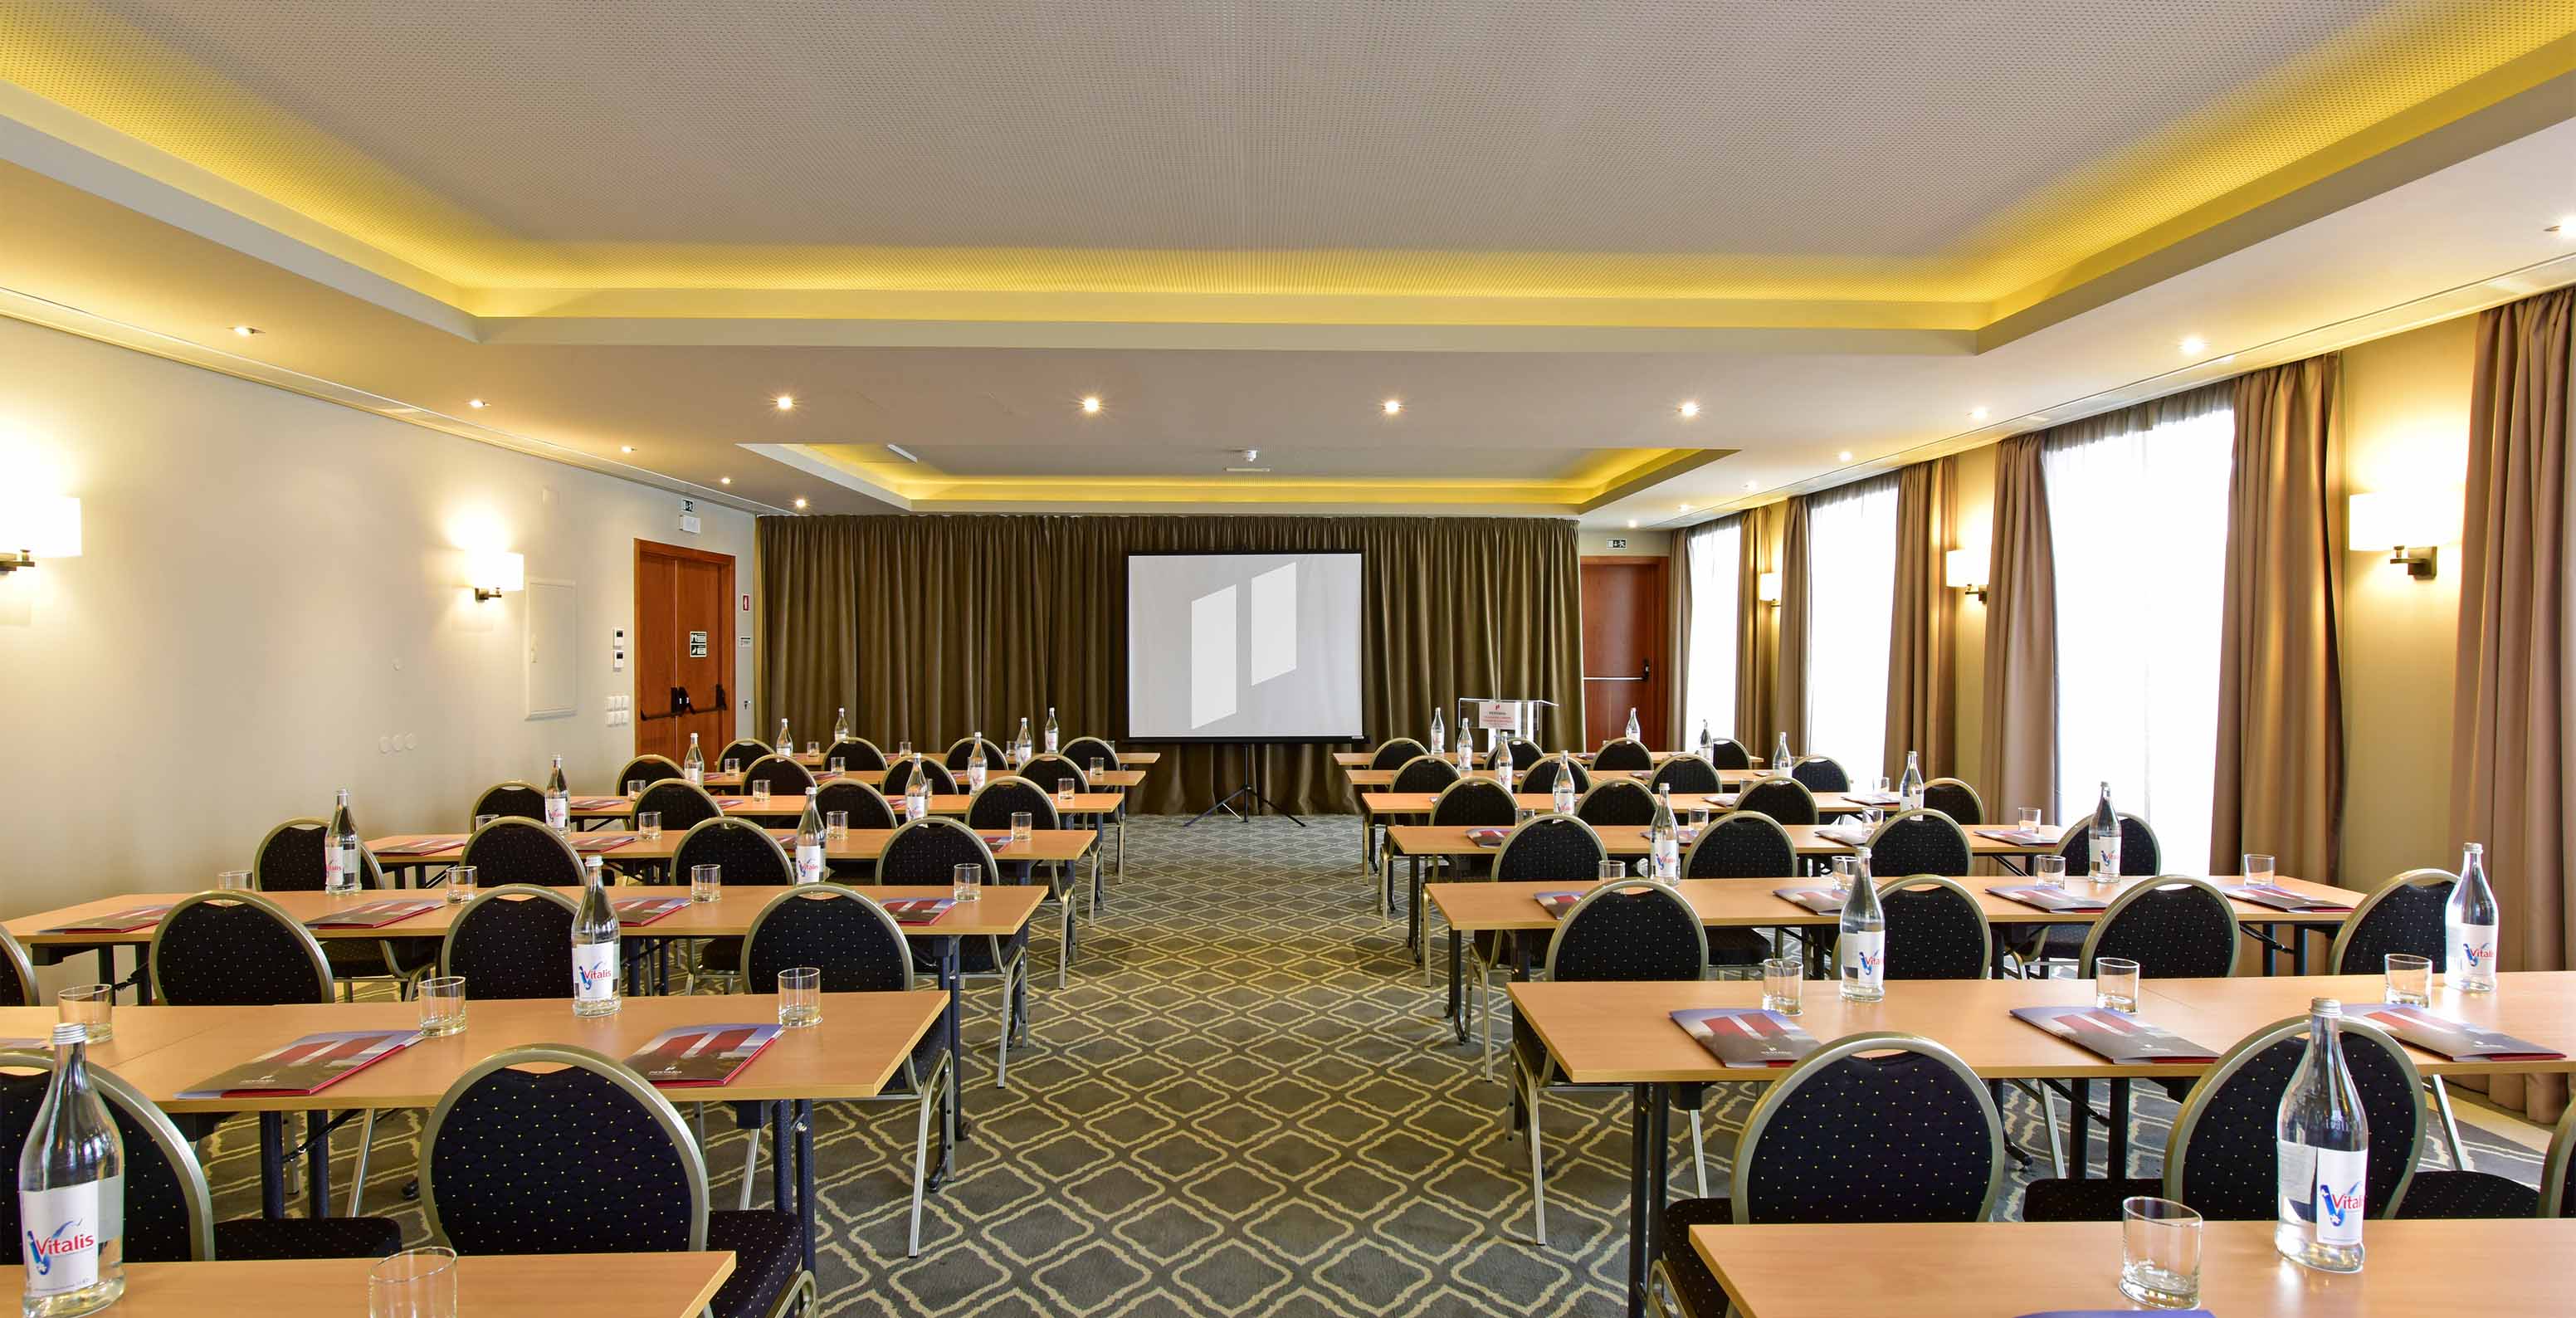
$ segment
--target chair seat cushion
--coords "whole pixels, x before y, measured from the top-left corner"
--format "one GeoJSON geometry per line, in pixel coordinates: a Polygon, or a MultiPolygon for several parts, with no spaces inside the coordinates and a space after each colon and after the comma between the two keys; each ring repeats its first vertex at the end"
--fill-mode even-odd
{"type": "MultiPolygon", "coordinates": [[[[994,973],[997,969],[991,937],[970,936],[960,939],[959,962],[962,972],[969,975],[994,973]]],[[[914,942],[915,969],[936,974],[941,953],[936,943],[914,942]]],[[[1018,961],[1026,951],[1029,930],[1025,927],[1002,943],[1001,958],[1006,961],[1018,961]]]]}
{"type": "Polygon", "coordinates": [[[1769,939],[1749,928],[1719,927],[1706,930],[1710,964],[1726,966],[1757,966],[1772,955],[1772,945],[1769,939]]]}
{"type": "Polygon", "coordinates": [[[1724,1292],[1688,1240],[1689,1228],[1696,1225],[1720,1225],[1734,1222],[1731,1201],[1724,1198],[1691,1198],[1671,1202],[1665,1207],[1662,1226],[1658,1234],[1658,1252],[1684,1311],[1694,1318],[1719,1318],[1729,1312],[1724,1292]]]}
{"type": "Polygon", "coordinates": [[[2023,1220],[2033,1222],[2121,1221],[2123,1200],[2133,1196],[2160,1196],[2164,1193],[2161,1178],[2043,1178],[2032,1181],[2027,1187],[2022,1214],[2023,1220]]]}
{"type": "Polygon", "coordinates": [[[402,1248],[401,1228],[393,1219],[375,1217],[353,1217],[268,1219],[255,1217],[215,1223],[213,1230],[216,1257],[225,1260],[271,1260],[325,1258],[382,1258],[402,1248]]]}
{"type": "Polygon", "coordinates": [[[710,1251],[733,1251],[737,1257],[735,1271],[713,1297],[710,1307],[717,1318],[757,1318],[768,1313],[781,1295],[795,1282],[802,1265],[802,1240],[796,1216],[771,1210],[734,1211],[722,1210],[708,1213],[706,1247],[710,1251]]]}
{"type": "Polygon", "coordinates": [[[326,960],[335,978],[364,978],[413,974],[436,963],[441,945],[437,939],[404,939],[387,942],[371,939],[328,939],[321,941],[326,960]],[[384,950],[390,944],[394,954],[391,964],[385,959],[384,950]]]}
{"type": "Polygon", "coordinates": [[[2538,1215],[2540,1193],[2534,1188],[2495,1174],[2471,1171],[2418,1170],[2394,1216],[2402,1219],[2467,1218],[2526,1218],[2538,1215]]]}
{"type": "Polygon", "coordinates": [[[743,939],[737,938],[710,938],[700,949],[700,966],[705,972],[716,974],[737,974],[740,968],[743,939]]]}

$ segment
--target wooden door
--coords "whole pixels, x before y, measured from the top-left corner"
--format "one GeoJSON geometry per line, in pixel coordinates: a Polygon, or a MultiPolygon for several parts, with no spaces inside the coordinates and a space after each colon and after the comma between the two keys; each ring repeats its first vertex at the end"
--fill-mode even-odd
{"type": "Polygon", "coordinates": [[[683,759],[692,732],[698,735],[710,768],[735,731],[735,702],[739,700],[734,661],[737,644],[732,618],[735,560],[730,556],[638,539],[636,543],[635,584],[634,699],[636,753],[683,759]]]}
{"type": "Polygon", "coordinates": [[[1666,559],[1658,557],[1582,558],[1581,563],[1584,669],[1584,747],[1593,748],[1624,734],[1628,712],[1635,708],[1642,736],[1651,749],[1671,749],[1666,713],[1664,658],[1667,648],[1666,559]]]}

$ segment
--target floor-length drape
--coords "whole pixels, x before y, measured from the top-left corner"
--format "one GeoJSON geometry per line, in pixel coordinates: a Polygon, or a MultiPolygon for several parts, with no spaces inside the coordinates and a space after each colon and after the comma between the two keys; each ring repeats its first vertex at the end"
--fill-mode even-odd
{"type": "MultiPolygon", "coordinates": [[[[2570,860],[2576,852],[2576,702],[2571,697],[2568,594],[2570,588],[2570,425],[2576,289],[2562,289],[2480,313],[2476,329],[2463,529],[2451,805],[2454,841],[2482,841],[2505,921],[2499,961],[2504,970],[2564,970],[2575,934],[2569,898],[2570,860]]],[[[2540,1121],[2554,1120],[2567,1103],[2565,1077],[2503,1074],[2490,1077],[2489,1096],[2540,1121]]]]}
{"type": "Polygon", "coordinates": [[[2234,381],[2234,447],[2223,601],[2209,874],[2237,873],[2241,852],[2275,855],[2280,872],[2323,882],[2336,881],[2344,788],[2344,755],[2338,643],[2340,524],[2334,505],[2339,424],[2340,358],[2331,354],[2249,374],[2234,381]]]}
{"type": "MultiPolygon", "coordinates": [[[[1770,735],[1787,734],[1794,754],[1809,754],[1807,711],[1808,648],[1810,640],[1810,613],[1809,568],[1810,542],[1808,498],[1801,494],[1787,499],[1781,506],[1780,601],[1777,610],[1777,659],[1773,679],[1773,712],[1770,735]]],[[[1755,754],[1769,754],[1770,746],[1754,747],[1755,754]]]]}
{"type": "Polygon", "coordinates": [[[1668,635],[1666,662],[1666,724],[1671,744],[1676,747],[1692,743],[1694,732],[1686,727],[1688,683],[1691,670],[1693,603],[1691,585],[1691,533],[1686,529],[1671,533],[1666,570],[1668,635]]]}
{"type": "Polygon", "coordinates": [[[1884,762],[1900,773],[1907,751],[1918,751],[1926,778],[1955,773],[1956,759],[1953,672],[1957,601],[1946,580],[1946,555],[1956,531],[1956,457],[1944,457],[1902,468],[1898,474],[1897,541],[1890,643],[1884,762]]]}
{"type": "MultiPolygon", "coordinates": [[[[934,516],[760,518],[764,638],[760,678],[764,721],[785,716],[801,727],[827,727],[836,706],[848,705],[856,730],[888,746],[901,739],[938,747],[977,730],[998,739],[1053,705],[1067,734],[1126,736],[1126,555],[1130,552],[1354,550],[1364,552],[1361,733],[1373,740],[1397,733],[1422,736],[1436,707],[1455,720],[1457,696],[1505,693],[1559,702],[1541,737],[1551,746],[1579,739],[1582,702],[1578,551],[1573,523],[1558,518],[934,516]]],[[[1243,751],[1233,746],[1174,746],[1133,800],[1146,813],[1199,809],[1242,782],[1243,751]]],[[[1325,745],[1272,744],[1255,750],[1263,791],[1293,811],[1339,811],[1351,803],[1325,745]]]]}
{"type": "Polygon", "coordinates": [[[1760,576],[1779,570],[1778,548],[1784,504],[1772,504],[1744,512],[1738,582],[1738,638],[1735,737],[1754,755],[1767,755],[1772,741],[1778,653],[1778,607],[1760,598],[1760,576]]]}
{"type": "Polygon", "coordinates": [[[2019,808],[2042,807],[2053,821],[2057,813],[2055,568],[2043,469],[2044,436],[2032,434],[2008,438],[1997,444],[1994,507],[1992,517],[1981,738],[1984,794],[1989,812],[2008,821],[2019,808]]]}

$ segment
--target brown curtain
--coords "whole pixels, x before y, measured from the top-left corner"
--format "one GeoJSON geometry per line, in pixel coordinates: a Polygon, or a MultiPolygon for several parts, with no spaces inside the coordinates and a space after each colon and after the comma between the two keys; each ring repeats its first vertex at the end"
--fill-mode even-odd
{"type": "Polygon", "coordinates": [[[1772,735],[1777,668],[1778,607],[1759,598],[1759,576],[1778,569],[1778,543],[1785,504],[1771,504],[1740,514],[1742,521],[1738,590],[1737,683],[1734,737],[1754,755],[1767,755],[1772,735]]]}
{"type": "MultiPolygon", "coordinates": [[[[1772,734],[1787,733],[1794,754],[1807,754],[1807,656],[1810,626],[1809,591],[1809,521],[1807,496],[1797,495],[1783,502],[1780,563],[1781,600],[1777,609],[1777,658],[1774,676],[1772,734]]],[[[1754,748],[1757,754],[1769,754],[1768,745],[1754,748]]]]}
{"type": "MultiPolygon", "coordinates": [[[[859,732],[888,746],[901,739],[937,748],[977,730],[999,739],[1054,706],[1066,735],[1103,734],[1144,749],[1126,736],[1126,555],[1131,552],[1356,550],[1364,553],[1362,735],[1423,735],[1435,707],[1454,720],[1459,695],[1510,694],[1559,702],[1540,732],[1548,745],[1581,739],[1581,620],[1577,539],[1571,521],[1533,518],[989,516],[766,517],[757,523],[764,602],[761,696],[765,716],[820,728],[845,703],[859,732]]],[[[1133,803],[1146,814],[1198,810],[1241,783],[1245,752],[1236,746],[1172,745],[1133,803]]],[[[1322,812],[1348,809],[1347,785],[1330,761],[1331,745],[1269,744],[1252,749],[1261,790],[1292,811],[1322,812]]]]}
{"type": "Polygon", "coordinates": [[[1666,657],[1667,677],[1665,682],[1669,744],[1676,747],[1692,744],[1696,730],[1685,727],[1690,666],[1693,607],[1690,570],[1690,528],[1672,532],[1666,567],[1668,644],[1666,657]]]}
{"type": "Polygon", "coordinates": [[[1893,596],[1884,764],[1901,766],[1908,751],[1919,751],[1926,778],[1955,773],[1956,759],[1953,674],[1957,595],[1946,583],[1946,558],[1957,524],[1955,456],[1904,467],[1898,474],[1895,588],[1893,596]]]}
{"type": "MultiPolygon", "coordinates": [[[[2482,841],[2504,916],[2503,970],[2564,970],[2576,928],[2570,924],[2570,855],[2576,855],[2576,706],[2570,698],[2567,593],[2570,589],[2570,417],[2576,368],[2576,289],[2563,289],[2480,313],[2477,323],[2463,527],[2451,808],[2454,841],[2482,841]]],[[[2502,1074],[2490,1077],[2489,1096],[2542,1122],[2555,1120],[2568,1101],[2565,1076],[2502,1074]]]]}
{"type": "Polygon", "coordinates": [[[2005,439],[1996,446],[1995,494],[1992,518],[1981,739],[1985,797],[1989,813],[2008,821],[2018,809],[2037,806],[2057,819],[2055,590],[2053,550],[2042,461],[2044,437],[2033,433],[2005,439]]]}
{"type": "Polygon", "coordinates": [[[2249,374],[2234,381],[2234,448],[2222,617],[2210,874],[2237,874],[2242,852],[2253,849],[2275,856],[2280,872],[2331,884],[2337,879],[2344,778],[2338,627],[2340,532],[2334,501],[2339,419],[2340,357],[2328,355],[2249,374]]]}

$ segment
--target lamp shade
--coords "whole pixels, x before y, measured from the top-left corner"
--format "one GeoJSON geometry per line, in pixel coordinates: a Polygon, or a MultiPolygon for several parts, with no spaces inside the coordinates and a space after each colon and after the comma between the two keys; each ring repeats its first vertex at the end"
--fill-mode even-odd
{"type": "Polygon", "coordinates": [[[2382,551],[2405,547],[2429,548],[2459,543],[2462,519],[2462,489],[2436,486],[2425,490],[2395,490],[2352,494],[2348,504],[2348,549],[2359,552],[2382,551]]]}
{"type": "Polygon", "coordinates": [[[525,584],[524,556],[516,552],[500,551],[486,551],[473,554],[469,567],[469,586],[479,591],[494,594],[523,591],[525,584]]]}
{"type": "Polygon", "coordinates": [[[1777,571],[1759,573],[1757,581],[1757,597],[1760,601],[1775,603],[1781,599],[1781,576],[1777,571]]]}
{"type": "Polygon", "coordinates": [[[78,557],[82,551],[82,517],[80,500],[69,496],[20,493],[0,493],[0,552],[27,551],[39,560],[78,557]]]}
{"type": "Polygon", "coordinates": [[[1988,557],[1984,552],[1968,549],[1952,549],[1945,553],[1945,585],[1955,589],[1970,589],[1985,586],[1988,573],[1988,557]]]}

